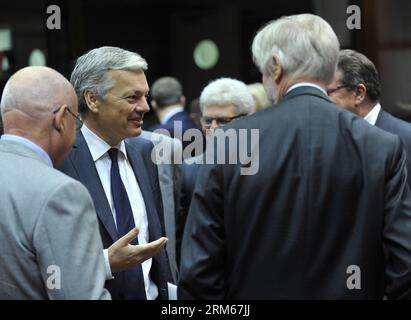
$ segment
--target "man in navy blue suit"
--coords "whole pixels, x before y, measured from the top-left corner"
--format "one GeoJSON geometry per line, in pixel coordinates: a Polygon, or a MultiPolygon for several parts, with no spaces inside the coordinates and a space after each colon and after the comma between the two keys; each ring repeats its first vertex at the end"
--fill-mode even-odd
{"type": "Polygon", "coordinates": [[[146,98],[149,88],[144,71],[148,68],[146,61],[138,54],[115,47],[101,47],[90,51],[78,58],[71,77],[71,82],[75,88],[84,125],[78,133],[74,147],[61,170],[67,174],[83,183],[91,194],[97,212],[106,263],[106,287],[110,292],[113,299],[151,300],[168,298],[168,282],[171,278],[169,263],[165,248],[163,208],[158,178],[157,168],[151,159],[152,143],[140,137],[144,115],[149,109],[146,98]]]}
{"type": "Polygon", "coordinates": [[[382,107],[379,101],[381,89],[377,70],[374,64],[364,55],[355,50],[340,50],[339,56],[338,67],[333,81],[328,87],[328,93],[332,101],[347,110],[352,112],[363,118],[369,123],[400,137],[403,143],[406,152],[407,180],[409,186],[411,186],[411,124],[395,117],[385,111],[382,107]]]}
{"type": "Polygon", "coordinates": [[[163,129],[167,130],[170,136],[181,140],[184,148],[190,144],[194,139],[188,140],[183,139],[185,132],[190,129],[197,129],[201,134],[201,129],[196,125],[184,109],[185,103],[182,86],[178,80],[172,77],[163,77],[156,80],[153,84],[151,90],[151,105],[153,110],[156,114],[160,122],[159,124],[150,128],[149,131],[154,131],[158,129],[163,129]]]}

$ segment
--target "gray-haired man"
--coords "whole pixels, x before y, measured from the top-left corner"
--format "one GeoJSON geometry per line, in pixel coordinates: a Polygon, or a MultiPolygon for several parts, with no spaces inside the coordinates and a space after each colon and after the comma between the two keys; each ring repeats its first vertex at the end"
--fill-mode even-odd
{"type": "Polygon", "coordinates": [[[94,201],[99,222],[106,260],[107,278],[113,271],[114,279],[107,281],[106,285],[114,299],[168,299],[167,281],[171,281],[170,266],[164,246],[167,240],[164,236],[163,212],[160,188],[158,183],[157,168],[151,159],[152,143],[140,137],[144,115],[149,109],[146,99],[149,89],[145,74],[147,63],[140,55],[117,47],[101,47],[90,51],[78,58],[71,77],[79,102],[79,109],[83,117],[84,125],[67,160],[61,170],[83,183],[89,191],[94,201]]]}
{"type": "MultiPolygon", "coordinates": [[[[183,238],[180,274],[180,297],[212,299],[381,299],[386,293],[389,298],[411,298],[411,195],[405,177],[405,155],[399,138],[367,124],[363,120],[331,103],[325,89],[332,79],[337,65],[339,48],[338,39],[329,24],[320,17],[309,14],[283,17],[270,22],[259,31],[253,41],[252,49],[253,57],[262,74],[264,86],[269,97],[276,103],[273,107],[228,124],[225,129],[237,133],[241,130],[259,129],[259,171],[254,175],[241,176],[242,163],[205,165],[199,172],[183,238]]],[[[230,150],[222,150],[227,157],[230,150]]]]}
{"type": "Polygon", "coordinates": [[[4,90],[1,103],[1,112],[5,130],[0,142],[0,179],[2,186],[0,197],[0,299],[110,299],[109,293],[104,288],[105,274],[101,240],[99,234],[96,216],[91,198],[84,186],[53,168],[62,163],[70,151],[75,137],[76,124],[81,125],[77,113],[77,99],[72,86],[61,74],[49,68],[41,67],[28,67],[19,71],[10,78],[4,90]]]}

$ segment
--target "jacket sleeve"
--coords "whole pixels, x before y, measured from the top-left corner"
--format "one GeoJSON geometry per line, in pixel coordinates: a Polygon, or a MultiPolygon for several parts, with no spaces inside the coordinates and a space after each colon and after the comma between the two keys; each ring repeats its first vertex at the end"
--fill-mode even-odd
{"type": "Polygon", "coordinates": [[[411,299],[411,195],[407,180],[406,159],[404,150],[401,142],[397,136],[393,147],[392,158],[388,169],[388,173],[386,179],[385,196],[383,241],[386,260],[386,266],[387,286],[386,293],[388,298],[393,299],[411,299]]]}
{"type": "Polygon", "coordinates": [[[224,299],[225,295],[225,282],[224,273],[225,253],[224,206],[223,198],[221,165],[204,165],[200,168],[190,208],[187,219],[182,243],[180,267],[180,278],[178,292],[178,299],[224,299]]]}
{"type": "Polygon", "coordinates": [[[101,239],[99,234],[97,218],[91,198],[87,190],[79,183],[73,180],[61,185],[49,195],[36,223],[33,236],[33,240],[40,271],[46,287],[48,298],[53,299],[79,299],[83,300],[94,299],[110,299],[110,295],[104,287],[105,277],[103,251],[101,239]]]}

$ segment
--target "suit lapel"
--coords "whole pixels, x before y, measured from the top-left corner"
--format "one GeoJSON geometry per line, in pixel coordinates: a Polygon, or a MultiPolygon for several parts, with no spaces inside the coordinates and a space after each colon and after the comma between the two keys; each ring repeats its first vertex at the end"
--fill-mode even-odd
{"type": "Polygon", "coordinates": [[[77,136],[76,144],[74,145],[74,149],[70,156],[73,164],[78,173],[80,181],[85,185],[92,197],[97,214],[101,222],[104,226],[114,242],[118,239],[117,232],[112,213],[93,160],[87,144],[81,132],[77,136]]]}
{"type": "Polygon", "coordinates": [[[148,175],[144,164],[144,160],[141,153],[135,145],[134,146],[135,142],[132,143],[126,139],[125,143],[128,157],[141,191],[145,205],[146,209],[149,229],[149,242],[161,236],[160,223],[158,218],[157,211],[154,205],[154,199],[152,189],[148,175]]]}

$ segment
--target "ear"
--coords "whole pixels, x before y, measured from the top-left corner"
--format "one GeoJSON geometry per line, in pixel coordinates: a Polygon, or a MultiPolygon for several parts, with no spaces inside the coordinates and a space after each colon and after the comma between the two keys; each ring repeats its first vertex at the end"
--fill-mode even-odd
{"type": "Polygon", "coordinates": [[[153,111],[157,111],[158,110],[158,106],[156,100],[152,99],[150,102],[151,106],[153,110],[153,111]]]}
{"type": "Polygon", "coordinates": [[[180,99],[180,104],[183,106],[185,106],[186,102],[186,97],[184,96],[183,95],[180,99]]]}
{"type": "Polygon", "coordinates": [[[280,61],[278,56],[276,55],[274,55],[272,59],[273,61],[272,60],[273,67],[272,76],[273,82],[274,80],[277,84],[282,81],[283,75],[283,69],[280,61]]]}
{"type": "Polygon", "coordinates": [[[356,89],[355,90],[355,102],[357,105],[362,103],[364,100],[366,96],[367,92],[365,85],[361,83],[362,84],[357,85],[356,89]]]}
{"type": "Polygon", "coordinates": [[[85,90],[83,94],[84,100],[85,100],[87,105],[91,112],[98,112],[99,106],[98,99],[96,95],[91,91],[89,90],[85,90]]]}
{"type": "Polygon", "coordinates": [[[62,105],[58,111],[54,115],[53,122],[53,126],[56,131],[61,132],[65,127],[65,116],[67,105],[62,105]]]}

